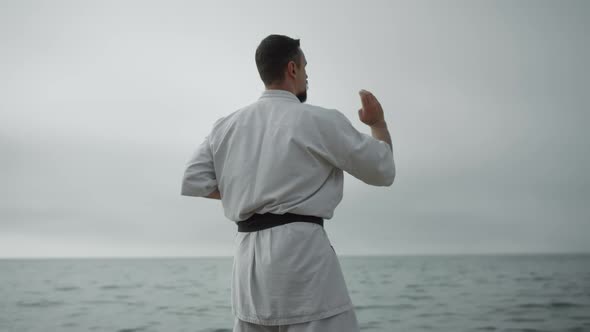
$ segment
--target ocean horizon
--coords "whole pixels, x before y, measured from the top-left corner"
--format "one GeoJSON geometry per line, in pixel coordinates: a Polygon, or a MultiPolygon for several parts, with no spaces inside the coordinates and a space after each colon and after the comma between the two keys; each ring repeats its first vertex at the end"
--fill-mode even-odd
{"type": "MultiPolygon", "coordinates": [[[[471,254],[338,255],[362,331],[590,331],[590,253],[480,253],[471,254]]],[[[233,256],[95,257],[26,257],[0,258],[0,331],[202,331],[215,332],[232,331],[234,317],[231,312],[230,289],[233,256]]]]}

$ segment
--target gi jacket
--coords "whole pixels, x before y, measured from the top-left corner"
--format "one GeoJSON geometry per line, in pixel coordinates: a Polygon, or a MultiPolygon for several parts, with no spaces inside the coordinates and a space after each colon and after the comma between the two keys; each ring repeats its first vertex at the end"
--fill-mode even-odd
{"type": "MultiPolygon", "coordinates": [[[[247,219],[255,213],[289,213],[318,216],[329,220],[343,196],[343,171],[370,185],[389,186],[394,182],[395,170],[392,148],[386,143],[358,131],[341,111],[303,103],[291,92],[284,90],[265,90],[257,101],[217,120],[211,131],[197,148],[187,163],[181,186],[181,196],[206,196],[219,189],[225,216],[231,221],[238,222],[247,219]]],[[[328,317],[353,308],[337,257],[324,230],[320,225],[303,222],[295,222],[255,232],[236,234],[232,284],[232,313],[242,320],[263,325],[279,325],[294,324],[328,317]]]]}

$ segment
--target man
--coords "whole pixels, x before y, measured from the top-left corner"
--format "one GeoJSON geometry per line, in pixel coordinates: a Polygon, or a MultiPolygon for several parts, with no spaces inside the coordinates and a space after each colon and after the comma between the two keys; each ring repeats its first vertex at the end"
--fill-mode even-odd
{"type": "MultiPolygon", "coordinates": [[[[323,227],[323,220],[331,218],[343,195],[343,171],[372,186],[391,186],[395,176],[392,145],[382,109],[378,101],[369,91],[359,91],[362,107],[358,112],[360,121],[370,126],[373,137],[357,131],[340,111],[307,104],[307,61],[298,40],[280,35],[268,35],[258,46],[255,56],[256,65],[266,89],[257,101],[217,120],[187,164],[182,183],[181,195],[221,199],[225,216],[237,224],[231,290],[232,312],[235,316],[234,331],[274,331],[279,332],[314,331],[359,331],[358,323],[337,256],[323,227]]],[[[371,220],[360,220],[365,225],[371,220]]]]}

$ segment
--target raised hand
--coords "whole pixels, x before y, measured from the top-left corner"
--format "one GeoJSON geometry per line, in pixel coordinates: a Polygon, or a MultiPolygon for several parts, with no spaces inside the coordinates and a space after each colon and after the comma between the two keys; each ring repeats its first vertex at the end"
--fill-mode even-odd
{"type": "Polygon", "coordinates": [[[379,102],[373,94],[366,90],[362,89],[359,91],[360,99],[361,97],[362,108],[358,110],[359,117],[360,121],[364,123],[369,126],[380,126],[385,125],[384,115],[383,110],[379,102]]]}

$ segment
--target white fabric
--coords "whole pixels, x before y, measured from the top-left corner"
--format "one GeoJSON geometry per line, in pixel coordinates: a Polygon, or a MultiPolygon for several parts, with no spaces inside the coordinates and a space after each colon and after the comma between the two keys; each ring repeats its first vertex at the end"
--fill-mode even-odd
{"type": "Polygon", "coordinates": [[[323,227],[319,225],[305,222],[294,222],[254,232],[246,233],[240,232],[236,233],[231,293],[232,303],[232,313],[243,321],[264,325],[280,325],[293,324],[321,319],[354,309],[337,256],[323,227]]]}
{"type": "MultiPolygon", "coordinates": [[[[233,222],[243,221],[255,213],[294,214],[311,215],[330,219],[343,194],[343,170],[367,184],[378,186],[391,186],[395,176],[393,153],[388,144],[356,130],[348,119],[339,111],[302,103],[291,92],[283,90],[265,90],[257,101],[216,121],[213,128],[188,161],[182,182],[181,194],[187,196],[205,196],[219,189],[225,216],[233,222]]],[[[242,321],[263,325],[278,325],[295,324],[318,320],[345,312],[353,308],[337,257],[323,228],[319,225],[305,222],[295,222],[255,232],[236,234],[231,296],[233,314],[242,321]]]]}
{"type": "Polygon", "coordinates": [[[312,215],[330,219],[343,194],[343,170],[366,183],[378,186],[390,186],[394,180],[395,170],[392,151],[388,144],[356,130],[346,116],[337,110],[301,103],[294,94],[285,90],[265,90],[259,100],[216,121],[213,128],[188,161],[182,183],[181,195],[190,196],[207,196],[217,188],[221,194],[224,213],[229,220],[236,222],[246,219],[255,213],[269,213],[282,214],[287,212],[305,215],[312,215]]]}

